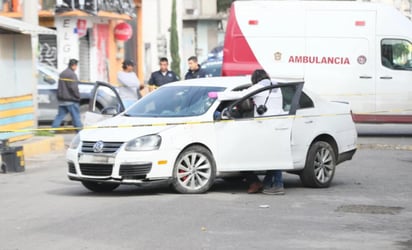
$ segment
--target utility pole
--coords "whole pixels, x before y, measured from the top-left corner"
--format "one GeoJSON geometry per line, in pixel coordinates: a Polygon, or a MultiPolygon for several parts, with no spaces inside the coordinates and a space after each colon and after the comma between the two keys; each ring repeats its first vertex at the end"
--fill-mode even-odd
{"type": "MultiPolygon", "coordinates": [[[[39,22],[38,12],[38,1],[31,1],[25,0],[22,7],[23,11],[23,16],[22,20],[27,23],[38,26],[39,22]]],[[[37,66],[36,68],[37,62],[38,40],[38,35],[34,33],[35,34],[31,34],[32,57],[32,65],[33,77],[38,74],[37,73],[37,66]]],[[[37,81],[33,81],[36,83],[32,87],[33,101],[33,105],[35,110],[35,114],[37,114],[38,110],[37,109],[37,81]]],[[[35,123],[34,122],[36,129],[37,127],[37,119],[35,123]]]]}

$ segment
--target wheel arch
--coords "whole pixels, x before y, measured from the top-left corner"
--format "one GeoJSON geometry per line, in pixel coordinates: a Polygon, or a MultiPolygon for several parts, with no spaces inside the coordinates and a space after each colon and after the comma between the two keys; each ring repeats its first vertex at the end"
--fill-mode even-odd
{"type": "Polygon", "coordinates": [[[188,148],[194,146],[200,146],[206,149],[210,152],[214,159],[214,155],[211,149],[203,143],[198,142],[194,142],[192,143],[191,143],[185,146],[179,153],[176,159],[177,161],[177,159],[180,155],[183,152],[188,148]]]}
{"type": "Polygon", "coordinates": [[[315,143],[319,141],[323,141],[329,143],[333,149],[333,150],[335,154],[336,159],[338,159],[339,154],[339,150],[338,145],[334,137],[329,134],[321,134],[319,135],[313,139],[309,147],[310,148],[315,143]]]}
{"type": "Polygon", "coordinates": [[[204,148],[209,151],[212,156],[215,166],[217,167],[216,160],[212,150],[207,146],[203,143],[199,142],[193,142],[188,144],[184,147],[183,147],[177,155],[175,159],[173,164],[175,164],[176,163],[178,159],[184,151],[190,147],[195,146],[199,146],[204,148]]]}

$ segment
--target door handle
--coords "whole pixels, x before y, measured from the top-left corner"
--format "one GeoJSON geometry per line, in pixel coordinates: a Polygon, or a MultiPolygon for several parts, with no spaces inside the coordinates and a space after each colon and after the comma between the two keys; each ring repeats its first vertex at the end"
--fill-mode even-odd
{"type": "Polygon", "coordinates": [[[379,78],[381,79],[388,80],[393,78],[390,76],[383,76],[379,78]]]}
{"type": "Polygon", "coordinates": [[[358,78],[363,79],[372,79],[372,76],[361,76],[358,78]]]}
{"type": "Polygon", "coordinates": [[[283,127],[285,128],[275,128],[276,131],[288,130],[290,128],[287,127],[283,127]]]}
{"type": "Polygon", "coordinates": [[[303,123],[308,124],[314,123],[313,122],[313,120],[308,120],[303,123]]]}

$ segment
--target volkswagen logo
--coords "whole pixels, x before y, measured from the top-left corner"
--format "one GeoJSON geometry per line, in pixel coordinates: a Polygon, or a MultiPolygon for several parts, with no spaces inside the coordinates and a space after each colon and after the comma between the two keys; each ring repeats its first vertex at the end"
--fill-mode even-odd
{"type": "Polygon", "coordinates": [[[93,149],[93,151],[96,153],[102,153],[103,151],[104,146],[104,142],[102,141],[98,141],[94,144],[93,149]]]}

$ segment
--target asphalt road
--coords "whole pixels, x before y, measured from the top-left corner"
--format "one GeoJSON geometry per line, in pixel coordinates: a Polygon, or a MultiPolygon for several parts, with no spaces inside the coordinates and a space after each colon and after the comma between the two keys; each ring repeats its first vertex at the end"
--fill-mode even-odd
{"type": "MultiPolygon", "coordinates": [[[[352,161],[339,165],[332,186],[327,189],[313,189],[303,188],[297,176],[285,174],[286,196],[247,195],[245,183],[217,181],[210,193],[200,195],[179,195],[164,186],[139,188],[132,186],[122,187],[110,194],[97,194],[89,192],[77,182],[67,180],[64,152],[50,154],[28,159],[26,163],[27,169],[25,173],[0,174],[0,250],[31,249],[346,249],[412,249],[412,151],[385,149],[376,149],[365,147],[359,150],[352,161]]],[[[364,144],[375,140],[381,142],[387,139],[371,138],[361,138],[364,144]]]]}

